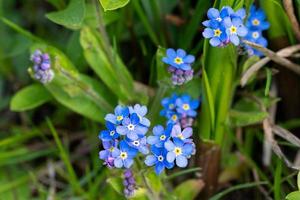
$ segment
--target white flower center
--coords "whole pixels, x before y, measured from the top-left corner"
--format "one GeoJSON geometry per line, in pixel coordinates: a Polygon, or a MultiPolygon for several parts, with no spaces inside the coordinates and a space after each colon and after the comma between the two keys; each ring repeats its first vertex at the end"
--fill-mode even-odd
{"type": "Polygon", "coordinates": [[[133,131],[135,127],[133,124],[130,124],[126,127],[131,131],[133,131]]]}
{"type": "Polygon", "coordinates": [[[178,64],[182,64],[183,62],[182,58],[178,57],[177,56],[174,60],[175,63],[178,64]]]}
{"type": "Polygon", "coordinates": [[[182,154],[182,149],[178,147],[177,146],[174,150],[175,155],[178,156],[182,154]]]}
{"type": "Polygon", "coordinates": [[[132,142],[134,146],[139,146],[140,144],[141,143],[137,140],[132,142]]]}
{"type": "Polygon", "coordinates": [[[160,140],[165,140],[166,138],[166,136],[165,135],[161,135],[160,138],[160,140]]]}
{"type": "Polygon", "coordinates": [[[230,28],[230,33],[232,34],[236,34],[237,32],[237,27],[236,27],[232,25],[230,28]]]}
{"type": "Polygon", "coordinates": [[[260,22],[258,19],[254,19],[253,21],[252,19],[252,24],[256,26],[257,26],[261,23],[260,22]]]}
{"type": "Polygon", "coordinates": [[[126,152],[121,152],[120,155],[121,159],[125,160],[128,156],[126,152]]]}
{"type": "Polygon", "coordinates": [[[185,110],[189,110],[190,108],[189,104],[183,104],[182,108],[185,110]]]}
{"type": "Polygon", "coordinates": [[[158,156],[158,161],[162,162],[164,159],[162,155],[158,156]]]}
{"type": "Polygon", "coordinates": [[[253,32],[252,35],[253,38],[256,39],[259,37],[259,32],[253,32]]]}
{"type": "Polygon", "coordinates": [[[113,136],[115,133],[115,131],[113,130],[111,131],[110,132],[110,136],[113,136]]]}

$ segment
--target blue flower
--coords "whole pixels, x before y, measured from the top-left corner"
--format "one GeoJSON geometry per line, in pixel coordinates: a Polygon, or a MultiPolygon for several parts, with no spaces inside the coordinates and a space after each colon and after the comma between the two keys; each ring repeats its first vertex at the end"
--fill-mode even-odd
{"type": "Polygon", "coordinates": [[[114,167],[114,158],[112,154],[117,150],[117,146],[118,142],[116,140],[113,140],[109,141],[103,141],[102,143],[104,150],[101,150],[99,153],[99,158],[105,161],[104,164],[108,166],[110,168],[114,167]]]}
{"type": "Polygon", "coordinates": [[[124,167],[126,168],[130,168],[133,163],[134,160],[133,160],[137,153],[137,150],[131,147],[123,140],[120,143],[120,149],[114,149],[116,150],[112,152],[112,156],[114,157],[114,165],[116,168],[120,168],[124,167]]]}
{"type": "Polygon", "coordinates": [[[235,45],[238,46],[240,42],[239,36],[242,37],[246,36],[248,32],[247,28],[243,25],[243,22],[241,18],[236,17],[234,18],[225,18],[224,20],[224,24],[226,28],[226,32],[228,36],[230,41],[235,45]]]}
{"type": "Polygon", "coordinates": [[[125,118],[129,115],[129,111],[128,107],[124,107],[119,105],[115,108],[114,113],[115,114],[108,114],[105,116],[105,120],[117,125],[121,124],[124,118],[125,118]]]}
{"type": "Polygon", "coordinates": [[[130,117],[123,118],[122,124],[121,126],[117,126],[116,131],[121,135],[126,135],[129,139],[133,140],[137,140],[139,137],[140,136],[144,136],[148,130],[148,128],[140,124],[140,120],[137,114],[135,113],[131,114],[130,117]]]}
{"type": "Polygon", "coordinates": [[[146,106],[142,106],[138,104],[137,104],[133,107],[129,107],[130,114],[136,113],[138,116],[140,120],[140,124],[145,125],[143,126],[149,127],[150,125],[150,121],[146,118],[145,117],[146,113],[147,115],[147,111],[148,111],[146,106]]]}
{"type": "Polygon", "coordinates": [[[250,9],[250,14],[247,20],[246,25],[249,28],[253,30],[258,30],[263,31],[261,30],[266,30],[270,27],[270,23],[266,21],[265,22],[266,16],[263,10],[261,9],[256,9],[256,8],[253,4],[250,9]]]}
{"type": "MultiPolygon", "coordinates": [[[[249,41],[260,45],[264,47],[267,47],[268,43],[268,41],[262,36],[262,32],[257,30],[250,30],[247,35],[244,39],[248,40],[249,41]]],[[[247,45],[246,46],[247,51],[249,55],[249,56],[256,55],[260,57],[261,56],[263,56],[263,54],[259,51],[247,45]]]]}
{"type": "Polygon", "coordinates": [[[167,116],[166,114],[167,120],[168,118],[167,124],[175,124],[179,122],[181,118],[181,114],[177,113],[176,109],[175,111],[172,111],[168,112],[167,116]]]}
{"type": "Polygon", "coordinates": [[[172,128],[171,136],[174,138],[178,138],[184,141],[184,142],[188,142],[192,141],[192,139],[188,139],[192,136],[193,132],[193,129],[189,127],[186,128],[182,130],[181,129],[180,125],[174,125],[173,130],[172,128]]]}
{"type": "Polygon", "coordinates": [[[176,51],[173,49],[169,48],[168,50],[167,48],[167,57],[165,57],[161,60],[165,63],[178,69],[185,70],[190,70],[191,68],[191,64],[195,61],[195,57],[192,55],[187,55],[185,51],[183,49],[179,49],[176,51]]]}
{"type": "Polygon", "coordinates": [[[216,21],[221,22],[224,18],[229,16],[235,12],[230,7],[226,6],[221,9],[221,11],[218,10],[214,8],[210,8],[207,13],[207,16],[209,20],[204,21],[202,24],[207,27],[211,26],[211,22],[214,21],[216,21]]]}
{"type": "Polygon", "coordinates": [[[177,166],[183,168],[187,166],[188,165],[188,161],[187,160],[192,154],[194,150],[192,143],[183,143],[185,142],[177,138],[173,138],[173,142],[170,140],[168,141],[164,144],[165,148],[168,152],[166,157],[168,162],[172,163],[175,161],[177,166]]]}
{"type": "Polygon", "coordinates": [[[186,116],[195,117],[197,114],[196,109],[198,108],[200,103],[199,100],[193,100],[189,95],[185,94],[178,98],[177,97],[176,103],[177,109],[176,109],[178,113],[183,114],[181,115],[186,116]]]}
{"type": "Polygon", "coordinates": [[[210,44],[215,47],[218,46],[223,45],[221,44],[226,43],[228,37],[226,31],[225,27],[224,27],[223,23],[220,22],[216,20],[214,20],[210,22],[210,26],[209,28],[205,28],[204,32],[202,34],[204,38],[210,39],[210,44]]]}
{"type": "Polygon", "coordinates": [[[128,138],[126,138],[126,141],[129,145],[130,146],[136,149],[143,154],[148,154],[149,152],[149,150],[147,144],[147,138],[145,137],[141,137],[143,138],[140,138],[136,140],[132,140],[128,138]]]}
{"type": "Polygon", "coordinates": [[[171,112],[175,110],[176,108],[176,101],[178,97],[174,92],[171,97],[169,97],[162,99],[161,103],[164,108],[160,113],[161,116],[163,116],[167,117],[169,112],[171,112]]]}
{"type": "Polygon", "coordinates": [[[145,164],[148,166],[154,166],[155,164],[155,172],[157,175],[161,174],[162,171],[166,168],[170,169],[174,167],[174,163],[172,161],[171,163],[167,161],[166,157],[167,153],[166,149],[162,148],[158,148],[154,146],[151,147],[151,153],[152,151],[153,155],[148,155],[145,160],[145,164]]]}
{"type": "Polygon", "coordinates": [[[98,138],[104,141],[107,141],[116,139],[120,136],[119,135],[116,131],[116,128],[114,124],[108,121],[106,123],[107,130],[105,130],[101,131],[98,137],[100,137],[98,138]]]}
{"type": "Polygon", "coordinates": [[[153,128],[153,136],[149,136],[147,139],[147,143],[151,145],[155,145],[157,147],[163,147],[165,142],[170,138],[171,131],[173,126],[172,124],[168,124],[165,130],[163,127],[164,126],[158,125],[153,128]]]}

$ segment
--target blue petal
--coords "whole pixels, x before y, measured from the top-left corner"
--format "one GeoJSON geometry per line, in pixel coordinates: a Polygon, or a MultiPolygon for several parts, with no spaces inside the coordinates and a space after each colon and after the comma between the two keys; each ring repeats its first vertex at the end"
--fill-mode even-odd
{"type": "Polygon", "coordinates": [[[184,57],[183,60],[184,62],[190,64],[194,62],[195,60],[195,56],[191,55],[188,55],[184,57]]]}
{"type": "Polygon", "coordinates": [[[167,158],[166,156],[168,162],[171,163],[173,163],[176,157],[175,153],[173,152],[168,152],[167,154],[167,158]]]}
{"type": "Polygon", "coordinates": [[[152,155],[148,155],[145,160],[146,161],[144,161],[147,166],[153,166],[157,161],[157,160],[156,156],[152,155]]]}
{"type": "Polygon", "coordinates": [[[184,58],[182,57],[186,56],[186,52],[182,49],[178,49],[177,52],[177,56],[181,58],[184,58]]]}
{"type": "Polygon", "coordinates": [[[193,109],[197,109],[198,108],[200,103],[199,100],[192,100],[190,103],[191,108],[193,109]]]}
{"type": "Polygon", "coordinates": [[[171,58],[175,58],[176,57],[176,53],[174,49],[169,48],[168,50],[167,48],[167,53],[166,51],[167,56],[171,58]]]}
{"type": "Polygon", "coordinates": [[[147,127],[150,127],[151,122],[147,119],[148,118],[143,117],[140,122],[141,124],[147,127]]]}
{"type": "Polygon", "coordinates": [[[124,167],[126,168],[130,168],[133,163],[133,159],[125,159],[124,162],[124,167]]]}
{"type": "Polygon", "coordinates": [[[190,70],[191,69],[191,65],[189,64],[181,64],[180,67],[180,69],[185,70],[190,70]]]}
{"type": "Polygon", "coordinates": [[[242,25],[242,26],[239,27],[237,31],[238,35],[242,37],[246,36],[248,32],[247,28],[246,27],[242,25]]]}
{"type": "Polygon", "coordinates": [[[162,174],[160,173],[164,170],[164,166],[162,162],[157,162],[157,164],[155,166],[155,172],[157,175],[162,174]]]}
{"type": "Polygon", "coordinates": [[[165,142],[164,147],[169,151],[173,151],[175,147],[174,143],[173,142],[169,140],[170,141],[165,142]]]}
{"type": "Polygon", "coordinates": [[[105,120],[110,122],[114,124],[116,123],[116,116],[112,114],[108,114],[105,116],[105,120]]]}
{"type": "Polygon", "coordinates": [[[130,117],[131,123],[135,125],[136,124],[138,124],[140,120],[139,119],[138,115],[135,113],[133,113],[130,117]]]}
{"type": "Polygon", "coordinates": [[[202,23],[204,26],[209,27],[210,21],[211,20],[205,20],[207,21],[203,21],[202,23]]]}
{"type": "Polygon", "coordinates": [[[242,8],[243,9],[239,9],[238,12],[237,10],[235,14],[241,18],[242,19],[244,19],[246,16],[246,10],[242,8]]]}
{"type": "Polygon", "coordinates": [[[220,14],[218,10],[214,8],[210,8],[207,13],[208,18],[210,19],[214,19],[218,18],[220,14]]]}
{"type": "Polygon", "coordinates": [[[103,140],[111,140],[112,137],[110,136],[110,132],[106,130],[102,131],[101,132],[100,138],[103,140]]]}
{"type": "Polygon", "coordinates": [[[138,138],[138,137],[137,133],[133,131],[130,131],[127,133],[127,137],[132,140],[137,140],[138,138]]]}
{"type": "Polygon", "coordinates": [[[182,136],[183,135],[185,139],[191,137],[193,133],[193,129],[190,127],[185,128],[182,132],[182,136]]]}
{"type": "Polygon", "coordinates": [[[226,17],[225,19],[224,17],[223,23],[226,28],[228,28],[232,26],[232,22],[230,17],[226,17]]]}
{"type": "Polygon", "coordinates": [[[149,136],[147,139],[147,143],[151,145],[152,145],[156,144],[160,141],[158,136],[149,136]]]}
{"type": "Polygon", "coordinates": [[[129,131],[127,127],[125,126],[117,126],[116,130],[118,134],[122,135],[126,135],[129,131]]]}
{"type": "Polygon", "coordinates": [[[184,143],[181,139],[177,138],[173,138],[173,141],[176,147],[181,147],[185,144],[184,143]]]}
{"type": "Polygon", "coordinates": [[[265,30],[269,28],[270,27],[270,23],[268,22],[263,21],[262,23],[261,21],[260,28],[263,30],[265,30]]]}
{"type": "Polygon", "coordinates": [[[117,168],[122,168],[123,166],[123,162],[121,158],[116,158],[114,161],[114,166],[117,168]]]}
{"type": "Polygon", "coordinates": [[[188,162],[187,163],[187,158],[181,155],[180,155],[176,157],[176,165],[179,167],[183,168],[187,166],[188,162]]]}
{"type": "Polygon", "coordinates": [[[240,41],[239,40],[238,36],[236,35],[231,35],[230,37],[230,41],[236,46],[238,46],[240,41]]]}
{"type": "Polygon", "coordinates": [[[148,130],[148,128],[143,126],[137,125],[135,128],[135,132],[140,135],[145,135],[148,130]]]}
{"type": "Polygon", "coordinates": [[[116,148],[115,148],[113,152],[112,151],[112,156],[116,158],[117,157],[120,155],[120,150],[116,148]]]}
{"type": "Polygon", "coordinates": [[[210,39],[210,41],[209,41],[212,46],[215,47],[219,46],[221,43],[220,39],[216,37],[212,37],[214,38],[210,39]]]}
{"type": "Polygon", "coordinates": [[[103,150],[99,152],[99,158],[103,160],[107,159],[109,155],[109,151],[107,150],[103,150]]]}
{"type": "Polygon", "coordinates": [[[166,168],[170,169],[174,167],[174,163],[171,163],[166,160],[163,161],[165,162],[163,162],[166,168]]]}
{"type": "Polygon", "coordinates": [[[162,154],[163,149],[161,148],[157,148],[159,147],[152,146],[151,149],[151,151],[154,155],[159,156],[162,154]]]}
{"type": "Polygon", "coordinates": [[[183,154],[186,156],[188,156],[192,154],[194,148],[193,145],[188,143],[189,144],[185,144],[182,149],[183,150],[183,154]]]}
{"type": "Polygon", "coordinates": [[[164,129],[163,126],[159,125],[158,125],[154,127],[153,130],[153,134],[156,135],[162,135],[164,133],[164,129]]]}
{"type": "Polygon", "coordinates": [[[203,32],[202,33],[203,37],[206,38],[212,38],[214,35],[214,31],[210,28],[205,28],[203,32]]]}

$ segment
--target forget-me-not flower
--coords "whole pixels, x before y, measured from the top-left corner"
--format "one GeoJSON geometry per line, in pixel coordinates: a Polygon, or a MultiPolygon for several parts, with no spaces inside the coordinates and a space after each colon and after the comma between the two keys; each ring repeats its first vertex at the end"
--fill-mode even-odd
{"type": "Polygon", "coordinates": [[[122,139],[119,146],[121,147],[118,149],[114,149],[116,150],[112,152],[112,156],[115,158],[114,161],[114,165],[116,168],[120,168],[124,167],[126,168],[130,168],[133,163],[133,160],[136,155],[138,151],[134,148],[133,148],[127,144],[128,143],[123,140],[122,139]]]}
{"type": "Polygon", "coordinates": [[[153,129],[153,136],[148,136],[147,141],[147,143],[151,145],[155,145],[157,147],[163,147],[165,142],[169,139],[173,125],[171,124],[167,125],[166,129],[164,129],[164,127],[160,125],[155,126],[153,129]]]}
{"type": "Polygon", "coordinates": [[[121,106],[119,105],[115,108],[114,113],[115,114],[108,114],[105,116],[105,120],[117,125],[121,124],[124,118],[126,118],[129,114],[129,110],[127,106],[121,106]]]}
{"type": "Polygon", "coordinates": [[[174,163],[170,162],[167,161],[166,157],[167,153],[166,149],[162,148],[157,148],[159,147],[152,146],[151,149],[151,153],[152,151],[153,155],[148,155],[145,160],[145,164],[148,166],[154,166],[155,164],[155,172],[157,175],[161,174],[161,173],[165,168],[170,169],[174,167],[174,163]]]}
{"type": "Polygon", "coordinates": [[[118,138],[119,136],[120,135],[116,132],[116,128],[114,124],[108,121],[106,123],[107,130],[105,130],[101,131],[99,135],[99,139],[101,139],[103,141],[113,140],[118,138]]]}

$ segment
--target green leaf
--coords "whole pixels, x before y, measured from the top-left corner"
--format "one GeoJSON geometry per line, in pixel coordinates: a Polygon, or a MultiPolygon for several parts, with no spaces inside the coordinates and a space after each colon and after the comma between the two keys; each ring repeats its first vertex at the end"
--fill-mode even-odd
{"type": "Polygon", "coordinates": [[[129,3],[129,0],[99,0],[102,6],[105,11],[112,10],[113,10],[124,7],[125,5],[129,3]]]}
{"type": "Polygon", "coordinates": [[[66,9],[59,11],[46,14],[46,17],[53,22],[71,29],[79,29],[81,26],[84,19],[85,13],[85,4],[84,0],[71,0],[69,4],[66,9]]]}
{"type": "Polygon", "coordinates": [[[200,192],[204,186],[204,182],[199,179],[191,179],[183,182],[175,188],[174,193],[178,198],[179,199],[195,199],[200,192]]]}
{"type": "Polygon", "coordinates": [[[286,198],[288,200],[299,200],[300,198],[300,191],[297,191],[293,192],[287,195],[286,198]]]}
{"type": "Polygon", "coordinates": [[[297,183],[299,191],[300,189],[300,170],[297,177],[297,183]]]}
{"type": "Polygon", "coordinates": [[[112,177],[114,178],[109,178],[107,179],[107,183],[112,186],[112,187],[117,193],[122,194],[123,194],[123,179],[120,177],[112,177]]]}
{"type": "Polygon", "coordinates": [[[235,126],[236,127],[246,126],[256,124],[264,120],[268,115],[268,113],[266,112],[253,111],[247,112],[236,110],[231,110],[229,114],[231,125],[235,126]]]}
{"type": "Polygon", "coordinates": [[[10,109],[13,111],[17,111],[17,112],[29,110],[37,107],[45,103],[50,100],[52,98],[50,94],[42,85],[38,84],[34,84],[29,86],[28,86],[19,91],[17,94],[15,94],[11,101],[10,105],[10,109]]]}

